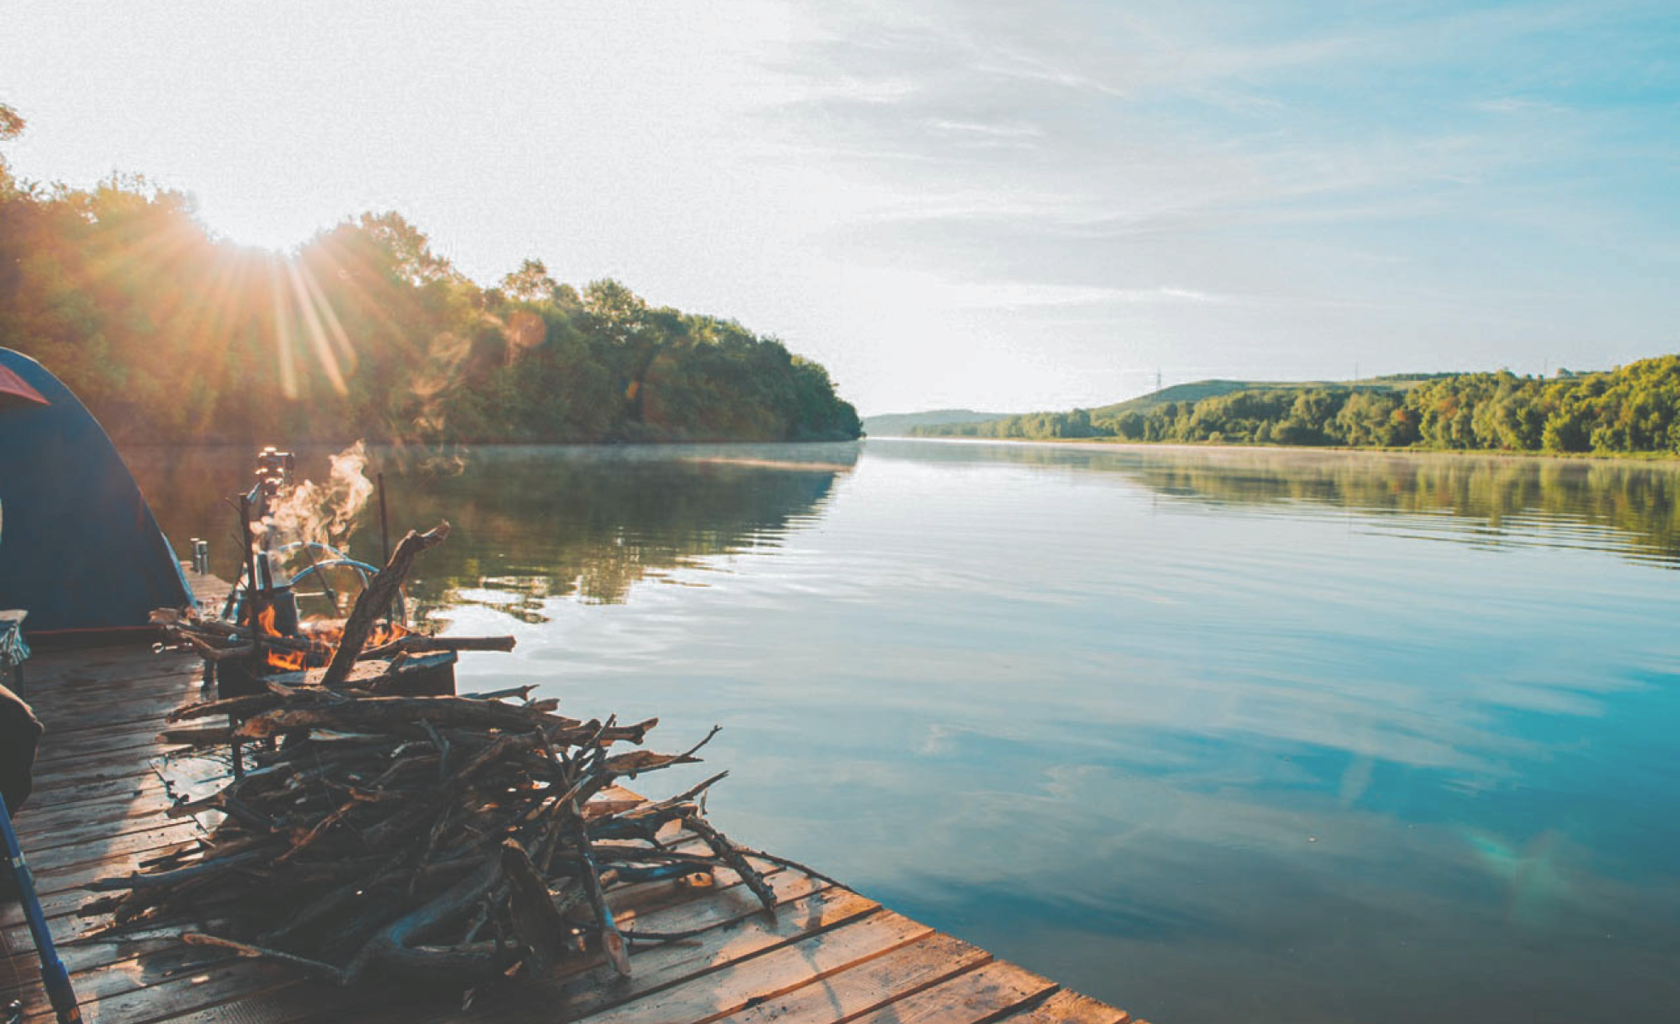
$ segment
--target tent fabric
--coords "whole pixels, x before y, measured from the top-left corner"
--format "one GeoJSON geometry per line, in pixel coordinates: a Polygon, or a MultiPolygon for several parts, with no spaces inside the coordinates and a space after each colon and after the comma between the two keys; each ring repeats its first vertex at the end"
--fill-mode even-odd
{"type": "Polygon", "coordinates": [[[70,390],[35,360],[9,349],[0,348],[0,367],[47,403],[0,402],[0,601],[0,608],[28,609],[27,631],[31,639],[49,636],[148,630],[150,610],[162,607],[184,607],[195,603],[174,553],[125,464],[100,424],[70,390]]]}
{"type": "Polygon", "coordinates": [[[0,396],[42,405],[50,404],[46,398],[14,372],[0,364],[0,396]]]}

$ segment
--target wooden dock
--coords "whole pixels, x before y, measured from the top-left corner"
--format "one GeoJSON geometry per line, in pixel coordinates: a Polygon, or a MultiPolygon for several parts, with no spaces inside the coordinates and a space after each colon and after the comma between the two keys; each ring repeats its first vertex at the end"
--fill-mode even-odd
{"type": "MultiPolygon", "coordinates": [[[[773,923],[732,873],[719,870],[711,881],[654,882],[621,890],[613,904],[616,918],[652,932],[702,931],[692,944],[640,948],[625,979],[600,962],[578,964],[497,986],[466,1007],[403,988],[371,984],[345,989],[309,980],[286,966],[180,945],[170,934],[98,935],[106,919],[77,914],[93,894],[77,887],[95,878],[132,873],[143,862],[194,841],[206,827],[192,818],[166,818],[172,787],[206,766],[178,760],[155,737],[167,712],[202,698],[200,663],[195,657],[131,648],[42,653],[26,665],[26,693],[48,730],[38,754],[35,795],[15,821],[52,928],[87,1020],[101,1024],[298,1024],[348,1020],[401,1024],[462,1020],[501,1024],[557,1024],[562,1021],[775,1024],[975,1024],[1005,1021],[1015,1024],[1121,1024],[1130,1016],[896,913],[855,892],[764,863],[779,903],[773,923]]],[[[0,906],[0,1006],[21,999],[27,1024],[54,1020],[20,909],[0,906]]],[[[192,578],[202,597],[219,601],[214,578],[192,578]]]]}

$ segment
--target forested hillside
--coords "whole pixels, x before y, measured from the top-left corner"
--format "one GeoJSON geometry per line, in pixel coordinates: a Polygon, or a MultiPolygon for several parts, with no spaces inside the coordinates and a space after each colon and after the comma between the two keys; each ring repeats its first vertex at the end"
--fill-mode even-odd
{"type": "MultiPolygon", "coordinates": [[[[86,191],[19,181],[0,160],[0,344],[33,356],[69,384],[118,440],[293,442],[309,440],[500,441],[543,442],[850,439],[861,431],[854,408],[838,398],[826,370],[730,320],[649,305],[621,283],[604,279],[579,289],[552,280],[542,262],[530,259],[491,288],[472,282],[431,249],[426,235],[395,213],[365,214],[322,233],[289,259],[216,240],[194,218],[189,198],[133,179],[112,180],[86,191]]],[[[0,140],[15,137],[23,122],[0,105],[0,140]]]]}
{"type": "Polygon", "coordinates": [[[865,417],[863,421],[863,431],[872,436],[897,436],[909,433],[917,426],[937,426],[983,422],[1003,417],[1007,414],[979,412],[965,409],[946,409],[911,413],[891,414],[881,414],[865,417]]]}
{"type": "Polygon", "coordinates": [[[917,429],[917,434],[1032,439],[1112,437],[1119,440],[1401,447],[1445,449],[1576,452],[1680,452],[1680,356],[1670,355],[1640,361],[1606,372],[1575,374],[1563,369],[1553,378],[1520,377],[1509,372],[1404,376],[1354,384],[1270,386],[1238,390],[1194,400],[1018,416],[977,424],[917,429]]]}

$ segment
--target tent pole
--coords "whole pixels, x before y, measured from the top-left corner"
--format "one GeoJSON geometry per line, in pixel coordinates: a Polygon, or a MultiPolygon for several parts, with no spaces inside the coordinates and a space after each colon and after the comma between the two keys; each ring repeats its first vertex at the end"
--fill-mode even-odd
{"type": "Polygon", "coordinates": [[[65,966],[58,954],[43,913],[35,887],[3,798],[0,796],[0,836],[3,840],[6,856],[19,891],[20,899],[41,965],[41,975],[59,1024],[81,1024],[82,1016],[65,966]]]}

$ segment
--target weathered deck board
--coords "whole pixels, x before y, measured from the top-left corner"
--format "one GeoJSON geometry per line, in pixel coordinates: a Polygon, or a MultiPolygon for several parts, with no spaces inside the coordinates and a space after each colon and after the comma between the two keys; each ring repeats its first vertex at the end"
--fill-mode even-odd
{"type": "MultiPolygon", "coordinates": [[[[193,657],[132,648],[43,653],[28,665],[28,694],[49,730],[41,750],[35,799],[16,818],[56,938],[90,1024],[322,1024],[349,1019],[378,1024],[426,1024],[460,1020],[499,1024],[557,1024],[561,1021],[773,1024],[980,1024],[1126,1024],[1128,1016],[880,906],[862,895],[772,865],[760,864],[779,905],[772,922],[733,872],[719,870],[710,882],[660,882],[628,887],[614,895],[615,914],[626,930],[696,932],[690,944],[633,947],[631,978],[621,979],[601,961],[571,965],[483,992],[470,1007],[439,1003],[436,995],[374,984],[344,990],[305,979],[288,967],[180,945],[169,934],[98,935],[103,920],[76,914],[92,895],[78,887],[96,878],[128,873],[203,833],[198,821],[166,817],[171,796],[158,767],[204,770],[204,760],[171,762],[156,736],[170,710],[203,698],[200,665],[193,657]]],[[[52,1020],[28,934],[17,907],[0,904],[0,1001],[22,1000],[28,1024],[52,1020]]],[[[207,604],[219,608],[226,584],[189,574],[207,604]]],[[[620,789],[610,799],[634,798],[620,789]]]]}
{"type": "Polygon", "coordinates": [[[761,1002],[721,1019],[727,1024],[834,1024],[871,1011],[991,961],[990,953],[947,935],[934,933],[825,979],[807,978],[790,991],[771,997],[760,996],[761,1002]]]}

